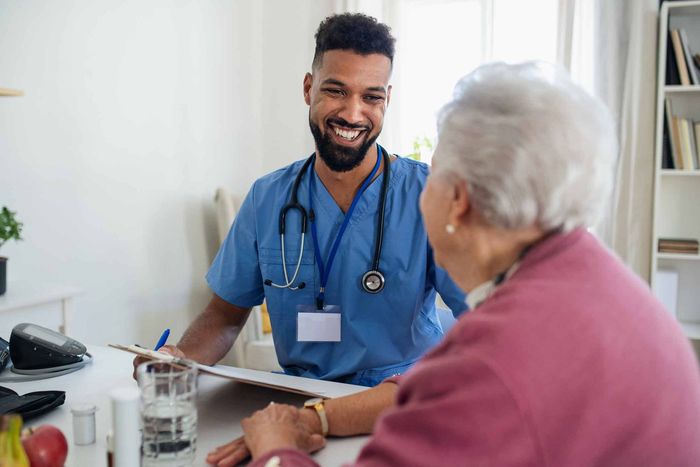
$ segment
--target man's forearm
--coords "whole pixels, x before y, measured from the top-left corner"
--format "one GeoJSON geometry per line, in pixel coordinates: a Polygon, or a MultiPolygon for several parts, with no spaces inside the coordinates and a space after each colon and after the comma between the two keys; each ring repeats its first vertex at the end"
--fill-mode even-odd
{"type": "MultiPolygon", "coordinates": [[[[362,392],[340,398],[327,400],[324,405],[328,420],[329,436],[350,436],[371,433],[377,419],[382,412],[394,404],[396,392],[398,387],[396,383],[388,382],[362,392]]],[[[311,424],[313,431],[321,433],[320,419],[313,409],[303,409],[306,422],[311,424]]]]}
{"type": "Polygon", "coordinates": [[[215,296],[214,298],[204,310],[187,329],[176,346],[184,352],[186,357],[207,365],[213,365],[223,358],[230,349],[245,323],[251,310],[234,306],[215,296]]]}

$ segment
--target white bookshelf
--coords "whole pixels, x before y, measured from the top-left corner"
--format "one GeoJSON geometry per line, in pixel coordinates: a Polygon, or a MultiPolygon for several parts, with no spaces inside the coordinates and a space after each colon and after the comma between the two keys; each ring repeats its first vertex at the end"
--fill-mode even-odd
{"type": "Polygon", "coordinates": [[[700,255],[688,254],[658,253],[659,238],[692,238],[700,240],[700,170],[686,171],[663,168],[665,100],[669,98],[675,115],[700,121],[700,85],[684,86],[677,83],[667,83],[667,53],[673,53],[673,48],[669,46],[669,30],[674,28],[685,29],[692,53],[700,53],[700,1],[684,1],[680,2],[665,2],[661,7],[659,28],[656,124],[654,201],[651,283],[655,288],[659,271],[674,271],[678,276],[676,310],[671,310],[689,338],[700,340],[700,255]]]}

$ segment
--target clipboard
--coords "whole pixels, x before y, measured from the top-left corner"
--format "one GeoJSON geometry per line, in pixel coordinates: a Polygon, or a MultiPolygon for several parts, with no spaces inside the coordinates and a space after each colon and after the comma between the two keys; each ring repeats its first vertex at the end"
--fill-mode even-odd
{"type": "MultiPolygon", "coordinates": [[[[334,398],[349,395],[366,390],[367,387],[329,381],[307,378],[256,370],[220,365],[210,366],[196,363],[199,372],[205,374],[221,377],[242,383],[254,385],[311,397],[334,398]]],[[[132,353],[148,359],[178,363],[179,358],[160,352],[132,345],[108,344],[112,348],[132,353]]]]}

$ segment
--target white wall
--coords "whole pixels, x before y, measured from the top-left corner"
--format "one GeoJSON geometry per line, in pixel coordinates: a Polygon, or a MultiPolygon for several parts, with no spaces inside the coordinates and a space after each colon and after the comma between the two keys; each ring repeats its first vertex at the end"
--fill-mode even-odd
{"type": "Polygon", "coordinates": [[[10,280],[48,281],[80,286],[86,293],[77,301],[73,335],[86,342],[152,342],[167,325],[178,335],[210,297],[203,277],[217,247],[211,201],[215,187],[221,184],[244,194],[253,179],[262,173],[260,90],[262,31],[261,10],[256,1],[80,0],[60,1],[16,0],[0,2],[0,86],[24,89],[25,98],[0,98],[0,203],[17,211],[25,226],[24,241],[5,245],[1,253],[9,258],[10,280]]]}
{"type": "Polygon", "coordinates": [[[333,11],[333,0],[119,0],[7,0],[0,2],[0,87],[20,88],[27,94],[20,98],[0,98],[0,204],[17,211],[25,226],[24,241],[5,245],[0,254],[9,257],[9,279],[77,285],[86,293],[77,301],[72,336],[93,343],[154,341],[164,327],[172,327],[174,340],[207,302],[210,294],[203,277],[217,249],[212,201],[214,189],[221,185],[242,196],[256,177],[306,155],[313,149],[301,81],[311,65],[315,31],[320,21],[333,11]]]}
{"type": "Polygon", "coordinates": [[[327,16],[333,13],[331,1],[309,0],[268,0],[259,2],[263,8],[263,42],[264,60],[262,74],[262,96],[264,168],[267,172],[308,156],[314,149],[313,137],[310,132],[308,122],[308,108],[303,99],[303,78],[311,69],[315,44],[314,34],[320,22],[327,16]]]}

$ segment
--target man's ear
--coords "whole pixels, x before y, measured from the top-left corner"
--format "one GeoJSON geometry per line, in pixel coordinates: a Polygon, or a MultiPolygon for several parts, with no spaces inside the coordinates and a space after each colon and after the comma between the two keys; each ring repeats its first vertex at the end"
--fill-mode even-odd
{"type": "Polygon", "coordinates": [[[391,98],[392,85],[388,85],[387,90],[386,103],[386,105],[388,108],[391,98]]]}
{"type": "Polygon", "coordinates": [[[313,75],[310,73],[306,73],[306,74],[303,81],[303,89],[304,99],[307,105],[310,105],[311,101],[311,97],[310,95],[311,89],[313,82],[313,75]]]}
{"type": "Polygon", "coordinates": [[[474,213],[471,204],[471,199],[466,182],[461,180],[453,186],[453,196],[450,205],[450,211],[448,215],[448,221],[455,226],[469,222],[469,217],[474,213]]]}

